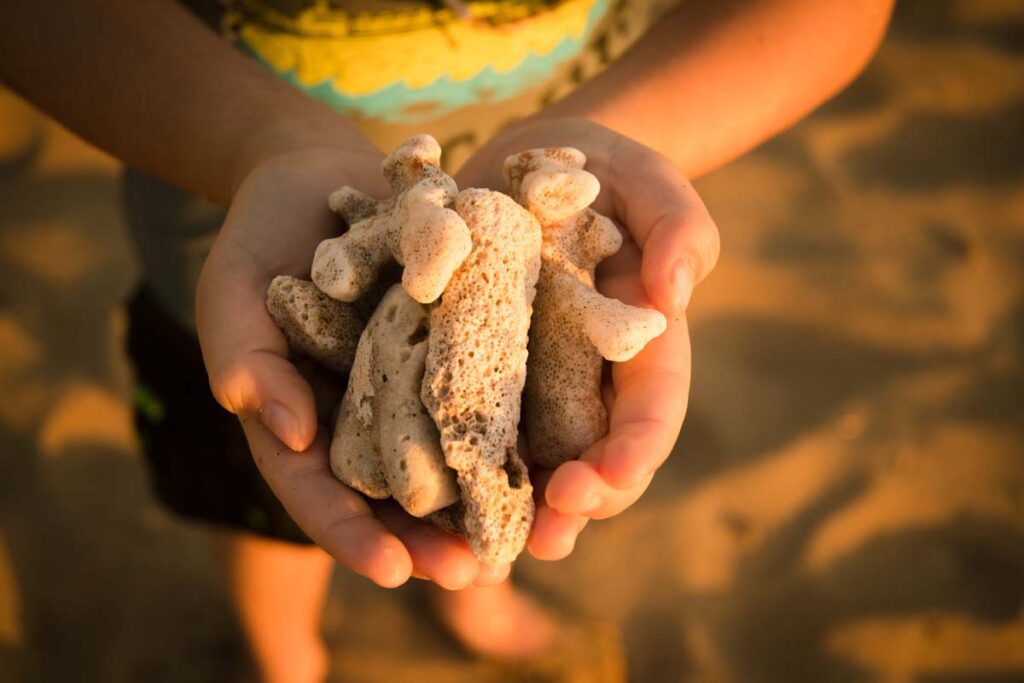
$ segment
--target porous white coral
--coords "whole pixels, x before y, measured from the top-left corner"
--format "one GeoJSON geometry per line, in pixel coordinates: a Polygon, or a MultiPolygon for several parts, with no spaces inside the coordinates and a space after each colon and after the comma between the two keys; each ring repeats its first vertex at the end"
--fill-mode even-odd
{"type": "Polygon", "coordinates": [[[461,218],[449,208],[457,193],[456,183],[440,169],[440,148],[435,139],[427,135],[418,135],[406,141],[384,160],[382,170],[395,193],[390,199],[378,201],[350,187],[343,187],[329,197],[329,206],[344,217],[350,228],[341,236],[323,241],[316,250],[312,268],[312,279],[322,291],[341,301],[354,301],[364,294],[377,277],[381,268],[393,258],[404,266],[402,281],[408,295],[422,303],[432,302],[440,296],[452,274],[469,252],[472,246],[469,232],[461,218]]]}

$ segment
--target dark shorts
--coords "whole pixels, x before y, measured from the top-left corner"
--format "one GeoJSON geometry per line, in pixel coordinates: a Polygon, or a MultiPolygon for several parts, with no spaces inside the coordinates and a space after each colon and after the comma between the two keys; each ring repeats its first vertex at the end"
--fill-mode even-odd
{"type": "Polygon", "coordinates": [[[254,464],[238,420],[217,403],[211,394],[196,335],[166,312],[143,285],[128,302],[127,351],[136,371],[135,422],[155,496],[172,511],[186,518],[295,543],[311,543],[270,491],[254,464]]]}

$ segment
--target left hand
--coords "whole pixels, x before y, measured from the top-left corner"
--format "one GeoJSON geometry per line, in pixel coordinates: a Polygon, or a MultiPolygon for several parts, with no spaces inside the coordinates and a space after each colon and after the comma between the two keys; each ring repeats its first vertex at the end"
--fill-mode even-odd
{"type": "Polygon", "coordinates": [[[577,119],[532,119],[511,127],[480,149],[455,177],[460,188],[487,187],[505,191],[501,170],[506,156],[529,148],[567,146],[582,150],[588,159],[586,169],[599,179],[602,191],[592,208],[626,228],[622,249],[597,267],[597,288],[604,294],[633,305],[657,307],[668,317],[668,328],[631,361],[613,364],[610,384],[603,388],[609,408],[609,433],[580,456],[550,471],[530,473],[539,496],[536,520],[528,543],[531,554],[540,559],[559,560],[572,552],[577,536],[589,519],[603,519],[621,513],[641,496],[674,446],[686,412],[690,380],[690,346],[685,314],[693,288],[709,274],[719,257],[718,230],[693,187],[672,162],[649,147],[590,122],[577,119]]]}
{"type": "MultiPolygon", "coordinates": [[[[338,218],[328,210],[324,197],[341,185],[351,185],[382,197],[388,192],[379,172],[382,154],[367,145],[354,143],[349,147],[307,147],[270,155],[247,173],[236,191],[226,219],[202,271],[197,292],[197,329],[213,393],[222,406],[239,416],[257,468],[294,521],[313,540],[341,564],[383,586],[394,587],[417,575],[450,589],[499,581],[509,568],[481,566],[463,540],[408,515],[392,502],[370,502],[337,480],[329,466],[330,425],[319,423],[315,399],[327,402],[329,391],[314,391],[310,384],[318,374],[303,374],[293,362],[286,339],[273,322],[265,306],[266,289],[276,274],[307,277],[313,253],[320,240],[337,235],[338,218]]],[[[338,376],[326,380],[337,388],[338,376]]]]}

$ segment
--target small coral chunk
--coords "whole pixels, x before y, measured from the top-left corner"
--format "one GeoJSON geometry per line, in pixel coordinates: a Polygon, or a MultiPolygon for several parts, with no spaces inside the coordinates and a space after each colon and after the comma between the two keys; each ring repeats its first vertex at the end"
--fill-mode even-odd
{"type": "Polygon", "coordinates": [[[352,365],[359,337],[365,322],[352,305],[340,302],[324,294],[311,282],[288,276],[278,276],[272,281],[267,293],[267,308],[273,320],[286,336],[292,349],[309,356],[323,365],[341,373],[348,372],[352,365]]]}
{"type": "Polygon", "coordinates": [[[350,187],[344,187],[331,195],[328,205],[345,219],[351,228],[339,237],[323,241],[316,250],[312,270],[312,279],[322,291],[341,301],[354,301],[364,294],[377,277],[380,270],[392,257],[405,267],[402,279],[403,285],[410,296],[421,303],[430,303],[440,296],[454,271],[468,254],[472,246],[469,232],[461,218],[448,207],[455,199],[457,188],[454,180],[440,169],[440,146],[430,135],[418,135],[406,141],[384,160],[382,170],[396,194],[389,199],[378,201],[350,187]]]}
{"type": "Polygon", "coordinates": [[[411,299],[399,285],[394,285],[383,298],[360,339],[356,362],[343,402],[331,448],[332,468],[338,479],[373,498],[393,497],[411,515],[421,517],[441,509],[459,500],[454,472],[446,467],[437,430],[419,397],[427,351],[427,313],[423,306],[411,299]]]}

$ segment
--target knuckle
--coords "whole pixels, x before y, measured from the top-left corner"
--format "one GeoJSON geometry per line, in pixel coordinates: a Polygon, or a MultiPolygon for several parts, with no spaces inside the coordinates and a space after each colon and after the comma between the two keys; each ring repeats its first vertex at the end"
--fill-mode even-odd
{"type": "Polygon", "coordinates": [[[721,249],[720,234],[714,223],[709,218],[695,227],[690,237],[690,248],[688,258],[699,280],[704,279],[715,267],[719,258],[721,249]]]}
{"type": "Polygon", "coordinates": [[[210,372],[209,380],[212,392],[217,401],[227,410],[236,414],[249,407],[255,383],[251,370],[242,359],[236,359],[210,372]]]}

